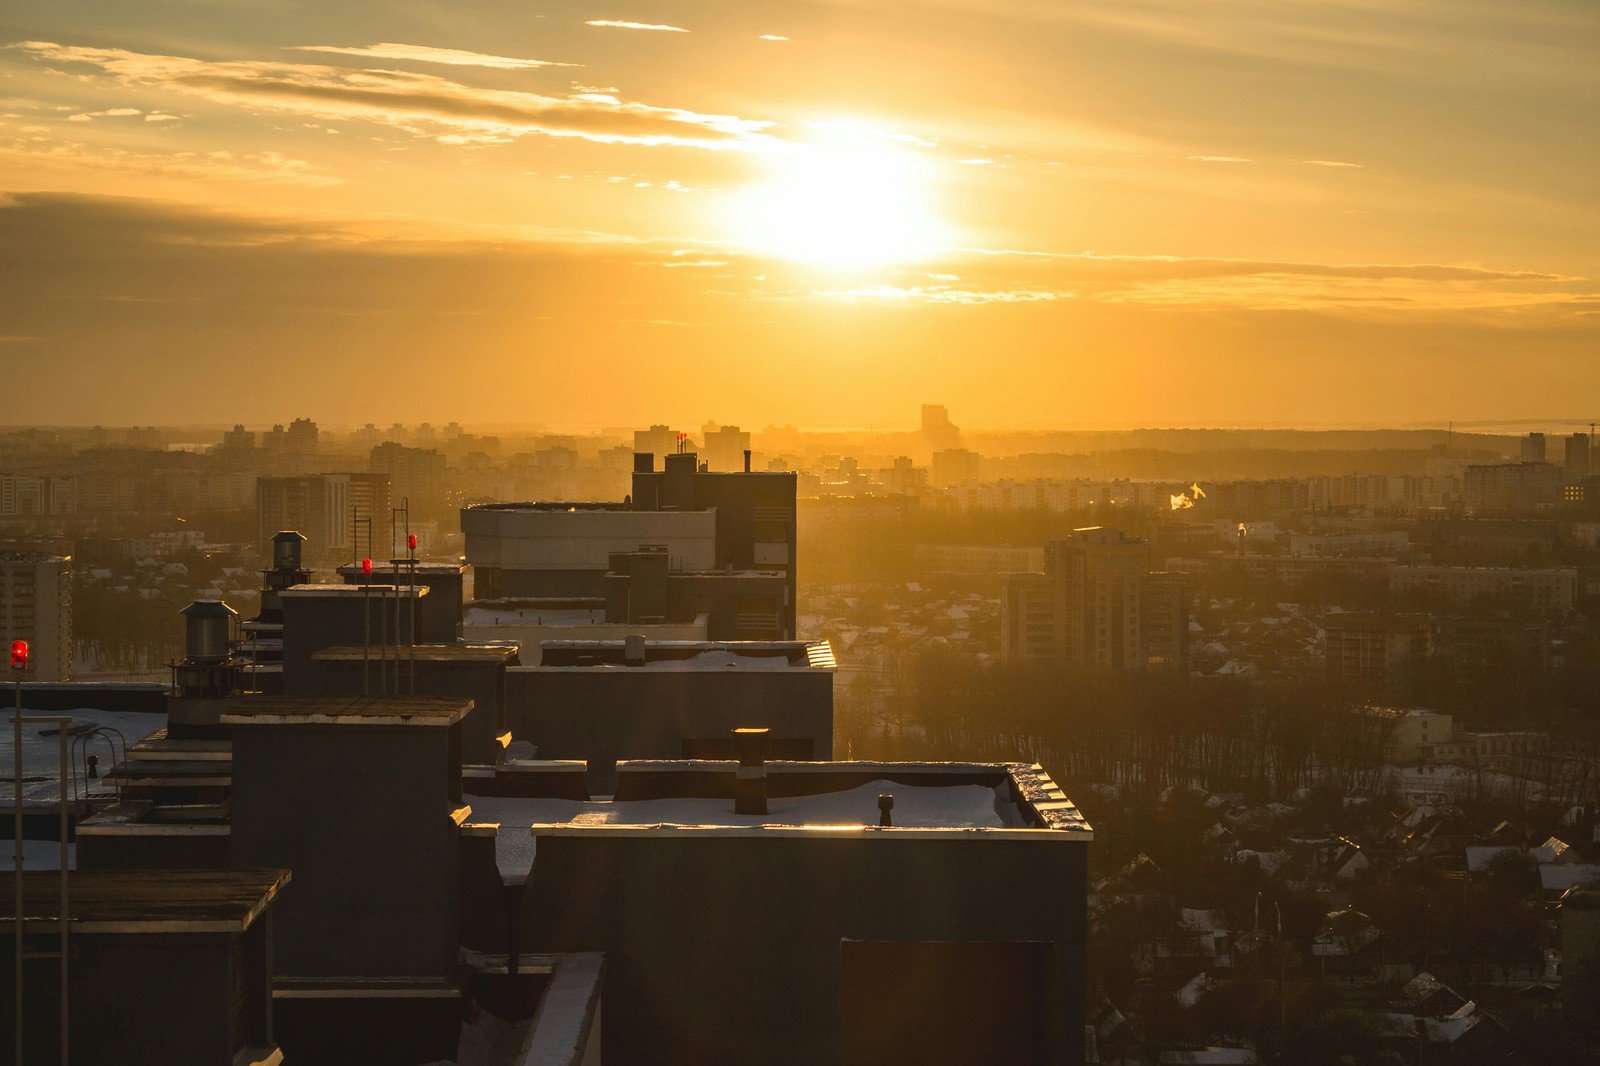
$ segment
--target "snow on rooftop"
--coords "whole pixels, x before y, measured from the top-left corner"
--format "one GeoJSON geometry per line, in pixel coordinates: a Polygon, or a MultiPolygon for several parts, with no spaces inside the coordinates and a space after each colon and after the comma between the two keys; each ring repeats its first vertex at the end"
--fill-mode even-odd
{"type": "MultiPolygon", "coordinates": [[[[74,740],[96,726],[119,731],[123,737],[116,739],[120,749],[123,739],[129,747],[167,724],[163,714],[78,708],[64,711],[24,710],[24,717],[67,716],[72,720],[68,726],[69,754],[79,768],[78,791],[85,789],[83,765],[84,747],[88,743],[87,753],[98,756],[102,775],[121,757],[113,758],[108,741],[100,737],[74,744],[74,740]]],[[[26,722],[23,727],[23,795],[25,803],[53,805],[59,801],[59,740],[56,723],[26,722]]],[[[0,795],[0,802],[9,803],[15,794],[12,776],[14,744],[12,711],[8,709],[0,715],[0,795]]]]}
{"type": "Polygon", "coordinates": [[[579,800],[471,795],[465,798],[472,808],[471,823],[498,823],[497,862],[503,877],[525,879],[532,867],[535,850],[534,835],[518,830],[535,825],[593,826],[786,827],[809,826],[847,827],[878,826],[878,795],[894,794],[893,825],[898,828],[1020,828],[1026,824],[1004,785],[911,785],[879,778],[848,790],[814,795],[769,798],[767,815],[737,815],[732,798],[688,797],[619,801],[608,799],[579,800]]]}

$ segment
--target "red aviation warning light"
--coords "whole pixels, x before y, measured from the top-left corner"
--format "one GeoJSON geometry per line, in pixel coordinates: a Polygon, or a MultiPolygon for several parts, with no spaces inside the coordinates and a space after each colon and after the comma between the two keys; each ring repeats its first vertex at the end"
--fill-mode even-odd
{"type": "Polygon", "coordinates": [[[371,558],[367,557],[362,559],[361,565],[363,575],[370,576],[373,569],[373,564],[371,558]]]}
{"type": "Polygon", "coordinates": [[[18,639],[12,641],[10,647],[10,668],[15,671],[24,671],[28,669],[30,648],[26,640],[18,639]]]}
{"type": "Polygon", "coordinates": [[[408,550],[415,551],[417,547],[417,537],[415,533],[407,535],[407,544],[408,550]]]}

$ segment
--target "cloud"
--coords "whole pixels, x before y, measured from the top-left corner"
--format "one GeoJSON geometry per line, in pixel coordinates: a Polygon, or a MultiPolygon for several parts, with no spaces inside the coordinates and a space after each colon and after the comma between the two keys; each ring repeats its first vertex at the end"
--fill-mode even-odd
{"type": "Polygon", "coordinates": [[[772,34],[760,34],[757,39],[772,42],[787,42],[791,40],[788,36],[772,34]]]}
{"type": "Polygon", "coordinates": [[[956,161],[959,165],[978,166],[990,166],[995,165],[995,160],[987,157],[975,157],[971,158],[960,159],[956,161]]]}
{"type": "Polygon", "coordinates": [[[163,153],[133,151],[115,147],[67,141],[30,140],[0,141],[0,157],[79,170],[111,171],[169,178],[254,182],[317,187],[341,184],[340,179],[325,174],[306,161],[287,157],[277,152],[237,153],[225,151],[196,152],[190,151],[163,153]]]}
{"type": "Polygon", "coordinates": [[[1316,159],[1298,160],[1301,164],[1331,168],[1341,168],[1362,169],[1364,165],[1356,163],[1343,161],[1316,159]]]}
{"type": "Polygon", "coordinates": [[[132,117],[144,114],[140,109],[123,107],[75,114],[68,117],[68,121],[80,123],[87,123],[98,117],[132,117]]]}
{"type": "Polygon", "coordinates": [[[409,129],[422,122],[454,128],[455,133],[573,137],[604,143],[735,148],[765,140],[772,123],[631,102],[592,93],[561,97],[525,92],[476,88],[430,74],[258,61],[217,61],[34,41],[10,46],[51,64],[93,67],[122,85],[164,89],[230,105],[291,112],[315,117],[377,121],[409,129]]]}
{"type": "Polygon", "coordinates": [[[547,67],[572,67],[580,64],[533,59],[508,57],[463,50],[385,42],[360,47],[350,46],[316,45],[297,46],[294,50],[355,56],[369,58],[408,61],[453,66],[481,67],[497,69],[533,69],[547,67]]]}
{"type": "Polygon", "coordinates": [[[665,24],[653,24],[622,20],[614,20],[600,19],[586,21],[586,25],[594,27],[665,32],[686,33],[690,31],[682,27],[665,24]]]}
{"type": "Polygon", "coordinates": [[[1255,162],[1251,159],[1242,157],[1215,155],[1190,155],[1185,158],[1191,161],[1210,163],[1235,164],[1245,164],[1255,162]]]}

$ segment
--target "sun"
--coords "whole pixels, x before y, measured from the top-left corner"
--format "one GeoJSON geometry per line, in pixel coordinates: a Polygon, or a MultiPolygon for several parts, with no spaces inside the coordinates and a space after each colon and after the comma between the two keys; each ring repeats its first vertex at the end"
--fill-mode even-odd
{"type": "Polygon", "coordinates": [[[739,242],[757,252],[815,266],[851,268],[916,260],[939,248],[944,229],[935,211],[932,193],[932,164],[907,142],[863,124],[835,122],[813,126],[808,140],[778,142],[763,158],[769,173],[764,181],[741,190],[732,203],[732,227],[739,242]]]}

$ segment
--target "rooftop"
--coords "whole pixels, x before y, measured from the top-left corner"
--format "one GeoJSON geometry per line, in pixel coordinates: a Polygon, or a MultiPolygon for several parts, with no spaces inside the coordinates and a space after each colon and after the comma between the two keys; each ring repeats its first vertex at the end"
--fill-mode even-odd
{"type": "Polygon", "coordinates": [[[626,659],[627,642],[622,640],[597,640],[593,641],[544,641],[540,669],[555,669],[756,670],[801,668],[834,669],[836,664],[831,646],[827,641],[750,641],[728,642],[698,641],[648,641],[645,646],[645,662],[629,666],[626,659]]]}
{"type": "Polygon", "coordinates": [[[738,815],[733,798],[737,763],[711,760],[637,760],[618,763],[618,796],[585,800],[473,795],[463,797],[471,808],[467,827],[497,825],[496,850],[500,873],[512,879],[526,878],[533,864],[536,837],[612,835],[777,835],[786,837],[883,834],[920,838],[1090,841],[1093,831],[1069,799],[1037,764],[767,761],[768,814],[738,815]],[[894,796],[891,827],[880,827],[878,797],[886,792],[894,796]]]}
{"type": "Polygon", "coordinates": [[[362,725],[397,725],[446,726],[461,721],[475,705],[471,699],[408,697],[358,696],[351,697],[321,696],[299,698],[270,696],[247,696],[232,699],[221,716],[222,723],[231,725],[340,723],[362,725]]]}
{"type": "MultiPolygon", "coordinates": [[[[166,725],[164,716],[156,713],[78,708],[61,711],[24,711],[25,718],[65,716],[71,720],[68,724],[69,757],[78,768],[77,794],[82,795],[92,784],[82,778],[85,754],[98,755],[103,772],[109,771],[120,756],[113,757],[111,744],[114,737],[120,753],[124,740],[128,747],[166,725]],[[106,733],[90,737],[97,729],[106,729],[106,733]]],[[[59,800],[60,747],[57,723],[28,722],[23,725],[23,804],[54,808],[59,800]]],[[[0,713],[0,801],[9,806],[15,793],[13,778],[14,732],[9,709],[0,713]]],[[[96,794],[112,790],[105,778],[93,782],[96,794]]],[[[69,794],[74,786],[69,780],[69,794]]]]}
{"type": "MultiPolygon", "coordinates": [[[[73,872],[69,878],[69,910],[73,931],[81,933],[239,933],[248,928],[290,879],[289,870],[220,870],[164,869],[151,871],[109,871],[73,872]]],[[[28,925],[54,929],[57,922],[60,879],[55,871],[37,871],[23,873],[24,908],[28,925]]],[[[14,895],[15,873],[0,872],[0,889],[8,900],[14,895]]],[[[16,921],[11,907],[0,908],[0,931],[10,933],[16,921]]]]}
{"type": "Polygon", "coordinates": [[[282,597],[297,598],[324,597],[357,598],[378,594],[403,597],[422,597],[429,594],[429,587],[425,585],[399,584],[368,582],[357,584],[299,584],[283,590],[278,594],[282,597]]]}
{"type": "MultiPolygon", "coordinates": [[[[515,663],[520,649],[516,644],[435,644],[399,645],[398,657],[399,661],[448,662],[515,663]]],[[[349,645],[325,648],[312,654],[314,661],[379,661],[379,649],[376,645],[368,647],[349,645]]],[[[391,661],[397,657],[394,650],[385,653],[391,661]]]]}
{"type": "MultiPolygon", "coordinates": [[[[464,571],[464,564],[459,563],[423,562],[415,562],[403,557],[385,561],[373,560],[373,576],[393,576],[398,568],[399,576],[408,576],[413,569],[416,574],[427,576],[442,575],[446,576],[459,574],[464,571]]],[[[335,571],[342,575],[360,575],[364,572],[360,565],[351,563],[338,566],[335,571]]]]}

